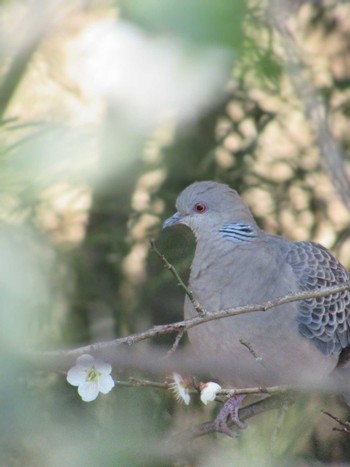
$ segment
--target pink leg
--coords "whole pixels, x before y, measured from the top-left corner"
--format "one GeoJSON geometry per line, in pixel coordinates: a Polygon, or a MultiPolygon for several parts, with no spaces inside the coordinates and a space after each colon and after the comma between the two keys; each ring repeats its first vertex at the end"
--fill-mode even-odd
{"type": "Polygon", "coordinates": [[[238,428],[243,429],[247,426],[239,420],[238,412],[245,395],[239,395],[233,396],[227,400],[217,416],[214,422],[217,431],[224,433],[231,437],[237,436],[237,434],[228,427],[228,420],[232,421],[238,428]]]}

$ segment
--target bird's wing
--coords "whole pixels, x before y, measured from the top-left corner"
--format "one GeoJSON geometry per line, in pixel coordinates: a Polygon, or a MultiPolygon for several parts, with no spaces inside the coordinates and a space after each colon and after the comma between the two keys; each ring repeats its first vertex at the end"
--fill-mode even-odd
{"type": "MultiPolygon", "coordinates": [[[[298,302],[299,315],[298,313],[299,331],[303,336],[312,340],[324,355],[337,354],[350,345],[350,292],[347,290],[322,297],[309,299],[298,302]]],[[[316,290],[320,288],[345,284],[349,281],[348,271],[332,256],[328,250],[321,245],[311,242],[291,242],[286,258],[294,273],[300,290],[316,290]]]]}

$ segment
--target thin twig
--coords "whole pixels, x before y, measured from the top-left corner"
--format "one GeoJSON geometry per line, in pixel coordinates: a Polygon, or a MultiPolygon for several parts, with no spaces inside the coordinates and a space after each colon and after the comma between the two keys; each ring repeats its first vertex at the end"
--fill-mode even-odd
{"type": "Polygon", "coordinates": [[[204,316],[207,312],[194,296],[193,292],[188,288],[181,278],[176,269],[157,248],[154,240],[150,240],[150,245],[152,249],[162,261],[164,265],[171,273],[175,278],[177,282],[178,286],[182,288],[191,301],[195,310],[196,310],[199,315],[204,316]]]}
{"type": "Polygon", "coordinates": [[[262,358],[262,357],[257,354],[257,353],[253,348],[250,343],[246,342],[241,339],[240,338],[240,343],[245,347],[246,347],[251,354],[257,362],[263,365],[262,358]]]}
{"type": "Polygon", "coordinates": [[[117,382],[118,386],[129,387],[151,387],[161,389],[168,389],[168,384],[165,380],[165,382],[157,382],[144,379],[140,379],[132,377],[131,377],[126,381],[117,380],[117,382]]]}
{"type": "Polygon", "coordinates": [[[290,390],[290,387],[285,385],[275,385],[277,386],[263,387],[262,386],[247,388],[231,389],[223,388],[217,393],[218,397],[223,395],[231,397],[235,395],[240,395],[242,394],[247,395],[268,394],[272,395],[273,394],[282,393],[290,390]]]}
{"type": "Polygon", "coordinates": [[[345,422],[340,419],[336,416],[326,411],[322,410],[322,414],[323,413],[341,425],[344,428],[341,428],[333,427],[333,431],[339,431],[344,433],[349,436],[350,436],[350,422],[346,421],[345,422]]]}
{"type": "Polygon", "coordinates": [[[181,329],[177,334],[173,344],[171,348],[166,354],[164,358],[168,358],[170,356],[175,352],[178,347],[179,343],[181,339],[184,335],[185,333],[185,329],[181,329]]]}

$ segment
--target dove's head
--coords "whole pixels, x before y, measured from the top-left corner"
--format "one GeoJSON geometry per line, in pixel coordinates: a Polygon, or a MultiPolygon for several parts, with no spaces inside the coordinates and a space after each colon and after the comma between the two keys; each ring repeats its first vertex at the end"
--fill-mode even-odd
{"type": "Polygon", "coordinates": [[[163,228],[167,228],[179,224],[183,224],[189,227],[196,235],[205,232],[219,231],[224,225],[244,225],[248,224],[254,226],[256,225],[252,216],[249,210],[244,204],[236,191],[226,185],[210,181],[195,182],[182,191],[178,197],[176,203],[177,212],[163,223],[163,228]]]}

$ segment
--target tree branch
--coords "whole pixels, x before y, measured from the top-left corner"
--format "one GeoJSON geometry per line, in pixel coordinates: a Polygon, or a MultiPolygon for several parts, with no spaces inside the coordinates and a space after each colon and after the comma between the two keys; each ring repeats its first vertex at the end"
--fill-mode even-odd
{"type": "Polygon", "coordinates": [[[99,342],[88,345],[67,350],[44,351],[28,352],[27,355],[31,359],[36,356],[41,361],[46,358],[52,362],[56,358],[59,360],[66,359],[71,361],[83,354],[88,353],[93,355],[114,350],[121,345],[126,344],[130,346],[138,342],[158,336],[174,333],[183,333],[196,326],[216,320],[255,312],[265,312],[278,306],[293,302],[302,300],[327,296],[334,293],[346,291],[350,289],[350,284],[346,283],[338,286],[327,287],[311,291],[295,292],[281,297],[277,297],[262,304],[257,304],[241,306],[219,311],[214,313],[207,313],[203,316],[196,316],[193,318],[163,325],[157,325],[145,331],[108,341],[104,342],[99,342]]]}
{"type": "Polygon", "coordinates": [[[339,424],[342,428],[333,427],[333,431],[339,431],[344,433],[348,436],[350,436],[350,422],[346,421],[345,422],[340,419],[336,416],[326,411],[322,411],[322,413],[334,420],[339,424]]]}
{"type": "Polygon", "coordinates": [[[171,348],[166,354],[164,358],[166,358],[170,356],[175,352],[178,347],[180,341],[184,335],[186,330],[185,329],[181,329],[177,334],[173,344],[171,348]]]}
{"type": "MultiPolygon", "coordinates": [[[[260,387],[251,387],[235,389],[231,388],[222,388],[217,394],[218,397],[223,397],[227,398],[231,397],[235,395],[263,395],[261,394],[269,395],[285,393],[287,391],[291,389],[289,386],[281,385],[280,386],[260,387]]],[[[172,380],[167,377],[165,381],[161,382],[157,381],[153,381],[148,379],[129,377],[126,381],[118,380],[117,381],[118,386],[129,387],[151,387],[159,389],[165,390],[169,389],[169,384],[172,380]]],[[[197,390],[193,390],[192,393],[197,393],[197,390]]]]}
{"type": "Polygon", "coordinates": [[[311,125],[323,164],[333,184],[345,206],[350,210],[350,185],[344,162],[345,158],[344,152],[339,144],[334,137],[328,120],[326,108],[320,96],[312,83],[302,57],[302,51],[287,23],[288,15],[292,13],[294,9],[294,1],[288,0],[269,0],[268,16],[271,26],[279,33],[281,44],[284,50],[287,69],[289,73],[289,77],[296,93],[302,104],[306,115],[311,125]]]}

